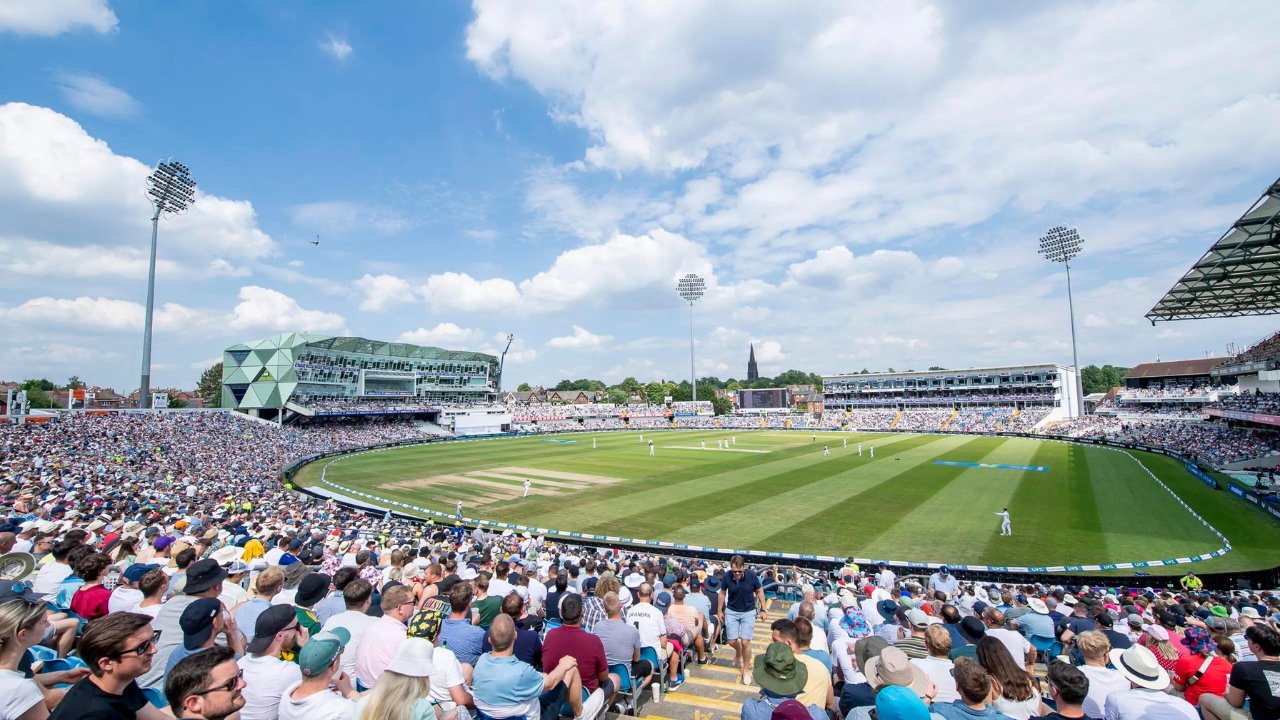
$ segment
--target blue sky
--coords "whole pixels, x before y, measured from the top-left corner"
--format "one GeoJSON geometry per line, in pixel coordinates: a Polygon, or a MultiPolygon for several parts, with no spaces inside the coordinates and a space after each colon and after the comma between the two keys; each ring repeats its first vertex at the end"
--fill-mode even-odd
{"type": "Polygon", "coordinates": [[[689,318],[673,291],[676,276],[699,271],[710,281],[697,318],[699,375],[742,376],[751,341],[765,373],[1070,361],[1064,276],[1035,256],[1036,238],[1051,224],[1075,224],[1089,245],[1073,267],[1082,363],[1126,363],[1217,354],[1276,329],[1267,317],[1147,325],[1142,315],[1278,173],[1280,85],[1275,3],[1050,3],[976,11],[962,3],[739,3],[732,14],[713,3],[451,2],[123,2],[119,0],[0,1],[0,259],[0,380],[77,375],[92,383],[131,391],[137,384],[149,214],[141,192],[148,165],[172,155],[189,165],[202,193],[189,213],[162,221],[153,385],[189,386],[227,344],[299,329],[494,352],[514,332],[507,382],[553,382],[564,377],[684,378],[689,318]]]}

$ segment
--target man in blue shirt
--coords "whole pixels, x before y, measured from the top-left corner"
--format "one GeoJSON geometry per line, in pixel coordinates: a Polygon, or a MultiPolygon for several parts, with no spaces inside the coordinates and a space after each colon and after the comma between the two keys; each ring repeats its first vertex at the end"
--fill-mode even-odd
{"type": "Polygon", "coordinates": [[[928,587],[933,591],[943,592],[949,600],[954,595],[958,587],[958,582],[956,577],[950,574],[948,566],[942,565],[938,571],[930,576],[928,587]]]}
{"type": "Polygon", "coordinates": [[[751,669],[751,641],[753,637],[758,607],[761,621],[767,619],[762,584],[752,569],[746,568],[744,559],[736,554],[730,560],[730,572],[724,579],[720,594],[722,611],[719,617],[729,643],[735,650],[735,667],[741,667],[743,683],[749,686],[754,684],[751,669]]]}
{"type": "Polygon", "coordinates": [[[481,654],[485,631],[472,624],[470,608],[472,596],[470,586],[465,583],[459,583],[454,585],[449,594],[451,613],[448,619],[443,621],[440,636],[441,645],[452,651],[460,663],[474,666],[481,654]]]}
{"type": "MultiPolygon", "coordinates": [[[[503,614],[496,617],[490,627],[489,638],[493,650],[480,656],[476,662],[472,680],[472,693],[477,709],[492,717],[510,718],[522,717],[528,720],[557,717],[566,699],[575,717],[584,717],[581,682],[574,656],[565,654],[551,671],[543,674],[515,657],[513,651],[516,635],[515,625],[509,616],[503,614]]],[[[590,716],[594,717],[599,708],[598,703],[590,716]]]]}

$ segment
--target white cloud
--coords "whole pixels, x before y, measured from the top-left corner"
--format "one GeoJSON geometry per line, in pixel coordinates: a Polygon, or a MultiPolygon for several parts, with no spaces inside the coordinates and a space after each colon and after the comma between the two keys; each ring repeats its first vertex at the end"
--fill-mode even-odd
{"type": "Polygon", "coordinates": [[[291,260],[286,264],[292,268],[300,268],[305,266],[305,261],[296,259],[295,260],[291,260]]]}
{"type": "MultiPolygon", "coordinates": [[[[95,245],[75,247],[22,238],[0,238],[0,255],[6,258],[5,271],[12,274],[56,278],[87,278],[94,277],[145,278],[148,272],[149,254],[140,247],[106,247],[95,245]]],[[[179,265],[172,260],[157,258],[157,276],[175,276],[179,274],[179,265]]]]}
{"type": "Polygon", "coordinates": [[[247,276],[251,274],[251,270],[247,267],[235,266],[224,258],[214,258],[207,266],[206,273],[208,277],[226,277],[230,278],[247,276]]]}
{"type": "Polygon", "coordinates": [[[813,258],[788,266],[786,287],[815,287],[827,289],[845,288],[867,292],[873,292],[898,282],[915,278],[923,273],[923,263],[914,252],[881,249],[864,256],[856,256],[844,245],[819,251],[813,258]]]}
{"type": "Polygon", "coordinates": [[[46,36],[53,36],[84,27],[103,33],[117,30],[118,21],[107,0],[0,0],[0,31],[46,36]]]}
{"type": "Polygon", "coordinates": [[[203,371],[219,363],[223,362],[223,356],[219,356],[217,357],[198,361],[190,364],[191,369],[203,371]]]}
{"type": "Polygon", "coordinates": [[[367,274],[355,282],[355,286],[364,296],[360,306],[362,311],[383,311],[399,305],[414,302],[416,298],[410,284],[404,279],[391,275],[386,274],[375,276],[367,274]]]}
{"type": "Polygon", "coordinates": [[[569,349],[595,351],[603,350],[611,344],[614,336],[593,334],[581,326],[573,325],[571,335],[551,338],[546,344],[550,347],[560,349],[569,349]]]}
{"type": "Polygon", "coordinates": [[[782,351],[782,347],[779,342],[771,340],[753,341],[755,349],[755,355],[758,362],[772,362],[786,359],[787,355],[782,351]]]}
{"type": "Polygon", "coordinates": [[[344,61],[353,52],[353,48],[345,39],[341,39],[335,36],[334,33],[327,33],[327,40],[319,42],[319,47],[338,61],[344,61]]]}
{"type": "Polygon", "coordinates": [[[235,330],[264,330],[276,332],[346,333],[345,319],[339,314],[303,309],[296,300],[278,291],[257,286],[245,286],[240,289],[239,296],[241,302],[234,307],[231,317],[226,321],[227,326],[235,330]]]}
{"type": "Polygon", "coordinates": [[[329,201],[296,205],[286,209],[296,226],[315,231],[341,234],[374,232],[384,235],[393,235],[417,226],[417,222],[392,209],[369,204],[345,201],[329,201]]]}
{"type": "MultiPolygon", "coordinates": [[[[75,328],[89,331],[110,332],[142,330],[145,317],[145,307],[138,303],[101,297],[82,296],[72,299],[60,299],[46,296],[32,299],[12,308],[0,308],[0,320],[30,328],[52,329],[75,328]]],[[[166,303],[154,311],[153,330],[158,332],[189,329],[203,321],[203,315],[197,311],[174,303],[166,303]]]]}
{"type": "Polygon", "coordinates": [[[456,350],[464,350],[477,346],[484,341],[485,333],[479,330],[464,328],[449,322],[441,322],[431,329],[421,328],[403,333],[397,338],[397,342],[426,346],[433,346],[456,350]]]}
{"type": "Polygon", "coordinates": [[[141,104],[125,91],[100,78],[84,73],[61,72],[56,75],[55,81],[65,100],[76,108],[97,116],[107,118],[128,118],[136,116],[141,112],[141,104]]]}
{"type": "Polygon", "coordinates": [[[53,365],[81,366],[94,363],[100,363],[105,360],[117,360],[122,357],[118,352],[110,351],[104,352],[100,349],[62,343],[52,343],[41,347],[23,346],[9,348],[6,354],[12,362],[38,364],[42,367],[53,365]]]}
{"type": "MultiPolygon", "coordinates": [[[[137,248],[150,234],[151,207],[144,196],[145,179],[152,169],[135,159],[115,154],[106,143],[90,136],[74,120],[48,109],[19,103],[0,104],[0,216],[4,216],[9,237],[21,237],[57,245],[137,248]]],[[[197,189],[195,202],[185,213],[162,220],[160,237],[164,258],[181,264],[194,259],[198,268],[212,259],[257,260],[275,255],[277,248],[272,238],[257,227],[256,213],[251,203],[223,198],[197,189]]],[[[116,250],[127,258],[133,250],[116,250]]]]}
{"type": "Polygon", "coordinates": [[[520,293],[513,282],[503,279],[477,280],[464,273],[447,272],[442,274],[432,275],[421,289],[421,293],[430,305],[437,310],[472,312],[486,312],[517,311],[520,301],[520,293]]]}

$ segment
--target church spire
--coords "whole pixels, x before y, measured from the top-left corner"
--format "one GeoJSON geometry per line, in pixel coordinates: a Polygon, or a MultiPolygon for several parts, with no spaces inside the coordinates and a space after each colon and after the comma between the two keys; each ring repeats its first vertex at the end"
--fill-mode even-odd
{"type": "Polygon", "coordinates": [[[758,370],[757,363],[754,356],[754,346],[752,342],[750,346],[749,358],[747,372],[747,378],[748,382],[755,382],[758,378],[758,370]]]}

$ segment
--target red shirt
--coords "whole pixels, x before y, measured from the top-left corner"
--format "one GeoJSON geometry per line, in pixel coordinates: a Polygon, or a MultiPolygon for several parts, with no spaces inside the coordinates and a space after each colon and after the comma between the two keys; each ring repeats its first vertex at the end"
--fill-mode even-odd
{"type": "Polygon", "coordinates": [[[108,614],[108,603],[112,592],[102,585],[96,585],[91,587],[81,586],[74,594],[70,604],[70,609],[80,617],[86,620],[92,620],[108,614]]]}
{"type": "Polygon", "coordinates": [[[549,672],[555,668],[563,656],[573,656],[576,660],[583,687],[590,692],[599,687],[599,674],[608,670],[608,666],[602,642],[598,636],[585,632],[578,626],[563,626],[552,630],[546,636],[543,646],[543,672],[549,672]]]}
{"type": "MultiPolygon", "coordinates": [[[[1185,687],[1185,700],[1195,707],[1201,694],[1222,696],[1225,692],[1232,669],[1231,664],[1223,658],[1215,655],[1211,657],[1210,665],[1198,681],[1185,687]]],[[[1188,679],[1198,671],[1205,659],[1199,655],[1188,655],[1179,658],[1174,666],[1173,676],[1178,684],[1186,685],[1188,679]]]]}

